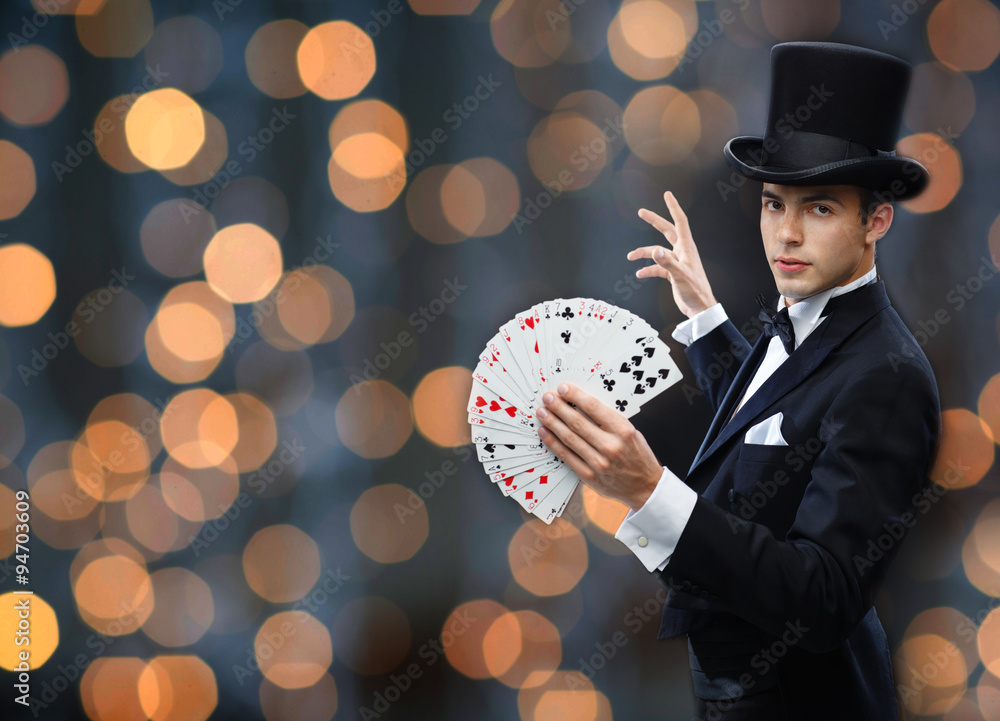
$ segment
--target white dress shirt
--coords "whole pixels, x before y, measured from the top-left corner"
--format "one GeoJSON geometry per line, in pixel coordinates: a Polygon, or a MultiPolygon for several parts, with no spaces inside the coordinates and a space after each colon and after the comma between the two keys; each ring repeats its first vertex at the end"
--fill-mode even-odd
{"type": "MultiPolygon", "coordinates": [[[[664,569],[693,510],[699,495],[664,465],[660,480],[645,504],[638,511],[630,510],[615,534],[616,539],[628,546],[650,572],[664,569]]],[[[876,281],[878,271],[874,266],[868,273],[846,285],[830,288],[803,299],[788,307],[788,314],[794,330],[796,349],[820,323],[820,316],[829,299],[876,281]]],[[[722,305],[718,303],[678,325],[672,334],[673,339],[686,345],[705,335],[728,319],[722,305]]],[[[778,335],[770,339],[763,360],[730,418],[789,356],[778,335]]],[[[776,311],[785,306],[786,299],[782,293],[778,299],[776,311]]]]}

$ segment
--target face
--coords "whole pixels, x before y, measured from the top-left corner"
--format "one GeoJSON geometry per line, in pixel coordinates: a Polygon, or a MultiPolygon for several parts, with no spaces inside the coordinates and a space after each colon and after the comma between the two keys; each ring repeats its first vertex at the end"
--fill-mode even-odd
{"type": "Polygon", "coordinates": [[[859,215],[860,199],[856,187],[846,185],[820,186],[787,186],[765,183],[762,190],[760,227],[765,252],[779,291],[786,297],[788,305],[832,287],[849,283],[873,268],[875,243],[888,229],[892,219],[892,206],[885,203],[869,214],[867,226],[861,224],[859,215]]]}

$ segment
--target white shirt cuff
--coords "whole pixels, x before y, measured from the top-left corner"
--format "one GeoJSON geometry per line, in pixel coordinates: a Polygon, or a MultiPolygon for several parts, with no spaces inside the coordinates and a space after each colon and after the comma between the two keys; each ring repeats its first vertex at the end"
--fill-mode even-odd
{"type": "Polygon", "coordinates": [[[625,544],[639,559],[650,572],[665,568],[688,521],[696,504],[699,495],[664,465],[661,477],[647,501],[637,512],[630,509],[614,537],[625,544]]]}
{"type": "Polygon", "coordinates": [[[678,324],[671,335],[677,342],[687,345],[706,335],[724,322],[728,317],[720,302],[678,324]]]}

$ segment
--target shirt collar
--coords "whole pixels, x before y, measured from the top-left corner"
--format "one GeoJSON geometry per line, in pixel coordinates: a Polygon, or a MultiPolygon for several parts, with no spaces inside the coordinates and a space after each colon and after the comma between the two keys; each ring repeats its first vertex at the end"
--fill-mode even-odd
{"type": "MultiPolygon", "coordinates": [[[[877,267],[873,265],[873,268],[864,275],[845,285],[832,287],[803,299],[788,307],[788,314],[794,330],[796,349],[820,322],[820,316],[830,298],[836,296],[844,294],[864,285],[875,282],[878,278],[877,267]]],[[[782,293],[778,299],[776,311],[785,307],[785,297],[782,293]]]]}

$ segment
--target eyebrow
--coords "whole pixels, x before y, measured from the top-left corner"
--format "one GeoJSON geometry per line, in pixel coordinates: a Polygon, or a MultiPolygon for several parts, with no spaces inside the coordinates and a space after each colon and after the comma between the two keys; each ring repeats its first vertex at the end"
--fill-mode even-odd
{"type": "MultiPolygon", "coordinates": [[[[833,203],[844,208],[844,204],[836,198],[828,194],[822,193],[818,193],[800,198],[798,202],[799,205],[810,202],[821,201],[825,201],[833,203]]],[[[762,197],[776,200],[784,202],[783,198],[774,192],[767,190],[762,190],[762,197]]]]}

